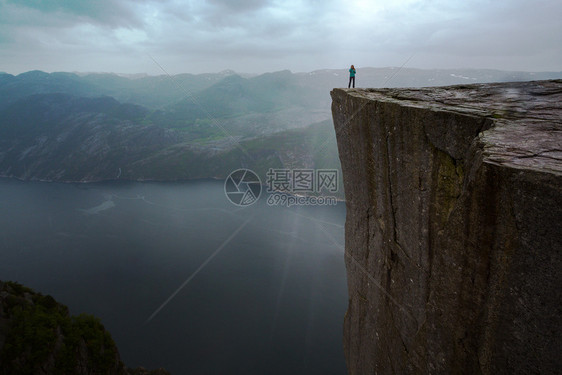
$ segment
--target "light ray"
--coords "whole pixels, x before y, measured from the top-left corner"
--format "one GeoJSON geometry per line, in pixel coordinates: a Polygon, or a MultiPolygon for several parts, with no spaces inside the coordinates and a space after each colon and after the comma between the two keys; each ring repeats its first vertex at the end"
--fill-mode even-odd
{"type": "Polygon", "coordinates": [[[179,292],[191,281],[192,281],[199,272],[215,257],[216,257],[225,246],[229,244],[236,235],[254,218],[250,217],[243,223],[221,244],[200,266],[178,287],[153,313],[145,322],[144,325],[148,324],[179,292]]]}

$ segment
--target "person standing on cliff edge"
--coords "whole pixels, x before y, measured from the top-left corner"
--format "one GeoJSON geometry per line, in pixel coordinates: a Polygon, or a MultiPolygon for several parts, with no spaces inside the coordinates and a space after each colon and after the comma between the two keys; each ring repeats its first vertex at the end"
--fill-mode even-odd
{"type": "Polygon", "coordinates": [[[350,75],[348,87],[349,89],[351,86],[352,80],[353,82],[353,88],[355,88],[355,77],[356,71],[353,64],[350,68],[349,71],[350,75]]]}

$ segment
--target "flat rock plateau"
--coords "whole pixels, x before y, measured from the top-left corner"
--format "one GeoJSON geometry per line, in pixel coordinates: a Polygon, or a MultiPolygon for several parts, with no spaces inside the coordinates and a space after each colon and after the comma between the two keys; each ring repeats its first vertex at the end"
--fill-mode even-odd
{"type": "Polygon", "coordinates": [[[344,348],[350,374],[380,373],[485,374],[555,374],[562,370],[561,341],[562,313],[562,80],[483,84],[413,89],[336,89],[332,91],[332,110],[343,174],[347,208],[345,252],[348,277],[349,303],[344,325],[344,348]]]}

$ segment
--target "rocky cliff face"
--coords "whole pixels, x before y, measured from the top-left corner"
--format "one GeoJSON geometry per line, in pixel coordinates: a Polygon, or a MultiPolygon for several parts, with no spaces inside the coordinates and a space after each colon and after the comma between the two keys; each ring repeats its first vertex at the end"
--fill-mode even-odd
{"type": "Polygon", "coordinates": [[[344,346],[349,372],[353,374],[380,373],[482,373],[556,373],[561,369],[562,282],[562,80],[505,84],[490,84],[421,89],[354,90],[334,89],[332,109],[342,167],[347,205],[346,238],[346,264],[348,275],[349,303],[344,326],[344,346]]]}

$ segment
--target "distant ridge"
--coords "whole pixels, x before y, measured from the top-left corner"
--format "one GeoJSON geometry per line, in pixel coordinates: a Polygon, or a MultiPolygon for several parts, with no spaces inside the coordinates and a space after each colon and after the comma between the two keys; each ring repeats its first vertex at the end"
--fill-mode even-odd
{"type": "MultiPolygon", "coordinates": [[[[225,178],[232,170],[244,165],[265,173],[266,169],[290,166],[297,168],[325,168],[340,169],[331,121],[329,92],[335,87],[347,87],[348,69],[323,69],[305,73],[293,73],[287,70],[247,76],[228,70],[219,73],[164,75],[155,76],[106,73],[77,74],[64,72],[48,73],[36,70],[16,75],[0,74],[0,176],[29,180],[70,181],[86,182],[115,179],[168,181],[201,178],[225,178]]],[[[358,65],[356,87],[398,87],[435,86],[485,82],[562,78],[562,72],[509,72],[481,69],[427,70],[408,68],[362,68],[358,65]]]]}

